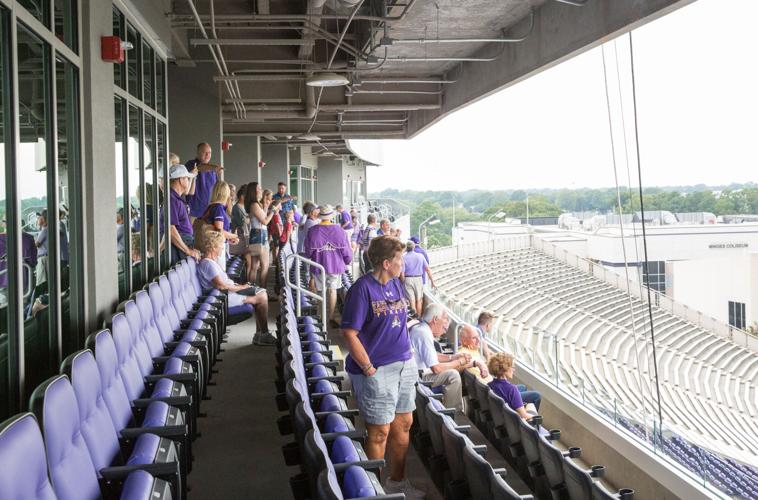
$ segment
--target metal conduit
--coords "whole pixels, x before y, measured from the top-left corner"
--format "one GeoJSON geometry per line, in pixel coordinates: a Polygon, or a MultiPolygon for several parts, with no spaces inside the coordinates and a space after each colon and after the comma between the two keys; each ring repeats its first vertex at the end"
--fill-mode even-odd
{"type": "Polygon", "coordinates": [[[436,91],[426,91],[404,90],[363,90],[355,89],[351,91],[354,94],[409,94],[432,95],[438,95],[442,93],[442,90],[436,91]]]}
{"type": "Polygon", "coordinates": [[[307,40],[300,38],[263,39],[249,38],[227,38],[223,39],[215,38],[203,39],[205,38],[194,38],[190,40],[190,44],[194,46],[205,45],[218,45],[241,46],[281,46],[304,45],[312,43],[312,40],[307,40]]]}
{"type": "MultiPolygon", "coordinates": [[[[209,9],[210,7],[211,27],[212,36],[215,38],[217,37],[215,26],[215,4],[214,0],[210,0],[209,9]]],[[[217,52],[225,73],[228,75],[229,71],[221,49],[218,45],[215,48],[217,52]]],[[[236,95],[232,95],[232,97],[241,98],[241,93],[238,82],[233,82],[232,86],[236,92],[236,95]]],[[[246,115],[245,104],[240,103],[234,105],[240,107],[243,118],[246,115]]]]}
{"type": "Polygon", "coordinates": [[[574,6],[582,7],[586,5],[588,1],[589,0],[554,0],[560,3],[562,3],[574,6]]]}
{"type": "MultiPolygon", "coordinates": [[[[534,26],[534,10],[529,11],[530,25],[526,34],[520,37],[514,38],[509,38],[505,37],[499,38],[466,38],[444,39],[421,38],[411,39],[387,39],[388,44],[394,45],[405,44],[420,44],[443,43],[517,43],[526,40],[533,30],[534,26]]],[[[502,34],[505,35],[505,29],[502,34]]]]}
{"type": "MultiPolygon", "coordinates": [[[[207,38],[207,33],[200,20],[200,17],[194,5],[193,0],[186,0],[199,26],[201,32],[203,36],[207,38]]],[[[215,51],[212,46],[209,46],[210,52],[219,72],[224,73],[223,69],[219,61],[215,51]]],[[[230,82],[226,82],[225,84],[229,93],[231,97],[236,98],[242,97],[239,95],[235,95],[234,88],[230,82]]],[[[243,108],[235,106],[237,110],[238,115],[242,115],[241,109],[243,108]]]]}

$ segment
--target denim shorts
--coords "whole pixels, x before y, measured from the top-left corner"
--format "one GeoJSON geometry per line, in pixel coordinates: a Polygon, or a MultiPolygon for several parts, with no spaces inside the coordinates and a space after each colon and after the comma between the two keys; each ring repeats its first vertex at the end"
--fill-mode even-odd
{"type": "Polygon", "coordinates": [[[266,228],[251,228],[248,244],[259,244],[267,246],[268,242],[268,232],[266,228]]]}
{"type": "Polygon", "coordinates": [[[415,360],[412,358],[406,361],[399,361],[379,367],[374,375],[370,377],[360,374],[349,374],[361,417],[369,424],[378,425],[390,424],[394,419],[397,413],[411,413],[415,408],[415,384],[418,380],[418,373],[415,360]]]}

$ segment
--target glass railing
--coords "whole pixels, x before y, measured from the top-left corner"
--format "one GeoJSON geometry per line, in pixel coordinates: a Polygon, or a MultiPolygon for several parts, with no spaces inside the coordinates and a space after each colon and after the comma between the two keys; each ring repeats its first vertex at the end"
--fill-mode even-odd
{"type": "MultiPolygon", "coordinates": [[[[740,498],[758,498],[758,470],[708,450],[686,438],[687,430],[664,422],[655,405],[657,401],[648,382],[642,376],[632,380],[628,391],[640,393],[641,403],[633,405],[611,388],[613,384],[601,384],[596,377],[582,376],[586,360],[582,360],[577,366],[573,364],[575,357],[582,356],[586,348],[567,340],[566,332],[538,330],[502,317],[495,319],[497,327],[485,338],[493,350],[511,352],[521,367],[525,367],[568,396],[575,402],[608,421],[621,432],[632,437],[649,450],[664,458],[682,473],[688,475],[716,495],[740,498]],[[518,335],[510,334],[513,329],[518,335]]],[[[433,294],[427,293],[429,298],[440,303],[447,309],[453,324],[475,324],[481,309],[471,304],[458,301],[438,288],[433,294]]]]}

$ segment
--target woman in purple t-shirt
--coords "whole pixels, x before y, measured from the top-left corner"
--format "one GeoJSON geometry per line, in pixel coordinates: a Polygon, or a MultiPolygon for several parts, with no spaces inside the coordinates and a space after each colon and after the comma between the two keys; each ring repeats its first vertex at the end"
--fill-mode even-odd
{"type": "Polygon", "coordinates": [[[488,368],[490,373],[494,379],[488,384],[490,388],[497,396],[501,397],[508,406],[519,414],[523,419],[529,420],[533,416],[526,412],[519,388],[507,380],[512,378],[514,373],[514,359],[512,355],[505,353],[497,353],[491,357],[488,363],[488,368]]]}
{"type": "Polygon", "coordinates": [[[226,242],[224,250],[217,261],[222,269],[226,269],[226,256],[228,252],[228,244],[237,244],[239,240],[238,236],[234,233],[230,232],[230,220],[229,211],[231,203],[231,195],[229,185],[225,181],[219,180],[213,187],[211,195],[210,202],[203,215],[203,220],[224,236],[226,242]]]}
{"type": "Polygon", "coordinates": [[[388,493],[403,492],[416,498],[419,492],[408,483],[404,473],[414,402],[415,383],[418,378],[417,368],[412,354],[407,328],[407,303],[402,285],[398,279],[403,269],[403,244],[396,238],[384,236],[373,238],[366,253],[374,269],[357,280],[347,293],[343,310],[341,327],[345,337],[349,354],[346,363],[346,370],[350,376],[360,413],[365,422],[368,435],[365,447],[369,459],[382,459],[385,455],[385,448],[389,443],[390,473],[385,489],[388,493]]]}

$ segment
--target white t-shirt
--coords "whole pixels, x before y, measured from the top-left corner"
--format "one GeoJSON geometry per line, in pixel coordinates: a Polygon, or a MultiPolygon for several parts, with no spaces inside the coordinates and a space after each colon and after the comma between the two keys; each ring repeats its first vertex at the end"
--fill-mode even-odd
{"type": "MultiPolygon", "coordinates": [[[[220,276],[223,282],[229,285],[234,285],[234,283],[222,269],[216,261],[204,257],[197,266],[197,274],[201,287],[205,290],[215,288],[213,281],[215,277],[220,276]]],[[[244,297],[236,292],[228,292],[228,307],[235,307],[244,303],[244,297]]]]}
{"type": "Polygon", "coordinates": [[[413,347],[414,356],[418,369],[423,370],[423,374],[431,373],[431,367],[440,363],[434,345],[434,339],[432,331],[428,324],[422,321],[410,329],[409,333],[412,349],[413,347]]]}

